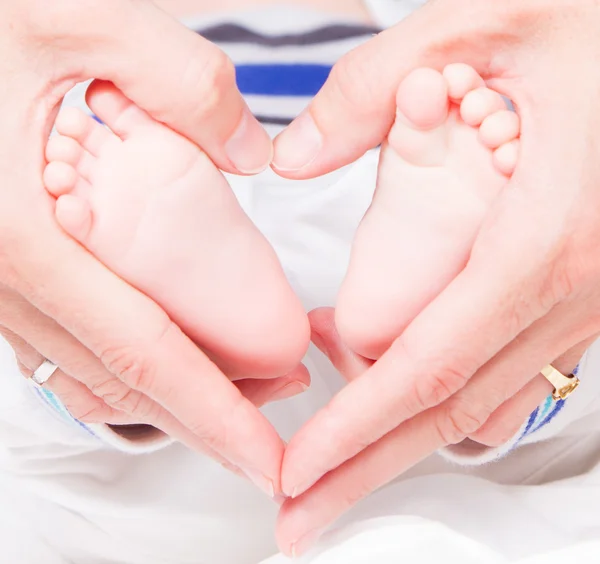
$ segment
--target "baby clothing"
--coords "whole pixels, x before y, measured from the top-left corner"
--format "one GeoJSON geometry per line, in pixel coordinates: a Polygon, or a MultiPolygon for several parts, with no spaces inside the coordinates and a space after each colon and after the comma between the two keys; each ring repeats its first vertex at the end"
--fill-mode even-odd
{"type": "MultiPolygon", "coordinates": [[[[156,563],[253,564],[276,551],[272,535],[277,506],[249,485],[206,458],[194,454],[153,429],[132,434],[103,425],[89,425],[76,421],[51,392],[34,388],[18,373],[8,344],[0,343],[0,498],[10,500],[11,514],[3,530],[12,531],[16,540],[26,531],[28,543],[7,543],[11,563],[52,562],[152,564],[156,563]]],[[[209,15],[185,23],[222,48],[236,64],[238,85],[253,112],[274,136],[302,110],[323,84],[336,60],[372,37],[375,33],[407,16],[421,2],[406,0],[366,0],[375,23],[371,25],[298,8],[272,7],[222,16],[209,15]]],[[[374,148],[353,164],[317,179],[299,182],[283,179],[268,170],[254,177],[226,176],[245,211],[271,242],[295,291],[308,309],[333,304],[347,266],[353,235],[372,198],[379,154],[374,148]]],[[[508,452],[523,447],[496,464],[470,470],[497,482],[520,483],[534,475],[548,476],[565,447],[558,434],[576,428],[582,444],[592,432],[580,423],[598,412],[600,345],[594,344],[579,365],[580,389],[565,402],[543,401],[510,442],[494,450],[467,443],[444,449],[441,453],[401,478],[410,481],[418,472],[464,472],[459,466],[475,466],[504,457],[508,452]]],[[[344,382],[321,354],[313,346],[304,361],[312,376],[312,388],[301,397],[265,407],[264,411],[286,440],[342,387],[344,382]]],[[[67,97],[64,104],[86,108],[83,96],[86,85],[79,85],[67,97]]],[[[394,505],[400,510],[403,497],[394,505]]]]}

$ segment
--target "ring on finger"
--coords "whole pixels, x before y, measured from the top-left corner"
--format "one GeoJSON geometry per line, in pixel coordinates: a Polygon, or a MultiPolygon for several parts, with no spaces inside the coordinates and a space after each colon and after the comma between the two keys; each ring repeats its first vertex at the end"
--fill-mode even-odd
{"type": "Polygon", "coordinates": [[[579,385],[580,381],[576,375],[572,373],[567,376],[560,372],[553,366],[549,364],[541,370],[542,375],[554,386],[554,390],[552,396],[555,401],[567,398],[579,385]]]}
{"type": "Polygon", "coordinates": [[[37,370],[35,370],[30,379],[33,384],[38,387],[42,387],[52,376],[58,369],[57,365],[46,359],[40,366],[37,370]]]}

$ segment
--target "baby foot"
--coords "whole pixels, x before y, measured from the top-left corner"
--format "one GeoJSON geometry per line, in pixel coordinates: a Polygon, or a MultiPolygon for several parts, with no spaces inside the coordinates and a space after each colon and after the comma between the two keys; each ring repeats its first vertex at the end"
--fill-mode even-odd
{"type": "Polygon", "coordinates": [[[508,110],[502,96],[486,87],[483,80],[472,67],[454,63],[445,68],[443,74],[428,68],[416,69],[403,82],[398,89],[396,121],[382,150],[376,190],[371,207],[361,223],[354,242],[349,269],[338,298],[336,321],[341,336],[354,351],[373,359],[379,358],[414,318],[466,266],[473,242],[493,199],[506,184],[516,165],[519,148],[520,123],[517,114],[508,110]]]}
{"type": "Polygon", "coordinates": [[[297,366],[308,347],[309,327],[303,307],[288,284],[274,250],[242,210],[223,175],[197,146],[151,118],[127,99],[112,84],[97,82],[88,90],[88,105],[108,128],[78,110],[66,109],[57,117],[56,128],[60,135],[51,138],[47,147],[48,164],[44,174],[46,188],[56,199],[56,218],[64,230],[78,241],[114,272],[159,303],[178,325],[224,367],[245,376],[265,377],[282,375],[297,366]]]}

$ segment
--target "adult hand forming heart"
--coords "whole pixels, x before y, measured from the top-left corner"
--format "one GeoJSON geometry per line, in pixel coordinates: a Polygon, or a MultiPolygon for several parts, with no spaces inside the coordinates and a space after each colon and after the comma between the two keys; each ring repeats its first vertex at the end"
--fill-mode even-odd
{"type": "MultiPolygon", "coordinates": [[[[302,179],[341,167],[386,140],[377,199],[361,227],[336,316],[342,339],[333,329],[331,311],[312,314],[313,336],[351,383],[290,442],[287,451],[271,425],[155,303],[129,286],[81,247],[97,252],[88,208],[64,167],[47,169],[43,186],[44,147],[61,98],[76,81],[94,77],[110,82],[146,112],[131,112],[129,102],[101,81],[91,93],[122,142],[150,115],[195,141],[222,170],[247,174],[262,169],[270,158],[271,142],[250,115],[235,87],[232,65],[222,53],[145,2],[59,0],[50,4],[7,0],[0,9],[2,51],[11,54],[0,62],[0,75],[10,77],[11,88],[0,94],[4,132],[0,153],[0,172],[5,187],[0,204],[0,282],[3,296],[0,324],[18,352],[26,371],[35,369],[43,354],[61,367],[61,382],[88,396],[97,417],[145,421],[247,473],[264,489],[295,496],[282,507],[277,534],[283,551],[301,553],[348,507],[435,450],[469,436],[490,444],[501,442],[550,389],[537,371],[550,362],[568,372],[589,341],[600,331],[597,263],[593,243],[598,234],[598,168],[590,154],[600,118],[594,99],[600,84],[598,68],[600,12],[596,1],[532,0],[482,4],[474,0],[437,0],[340,61],[309,109],[275,143],[274,168],[283,176],[302,179]],[[477,150],[493,152],[491,188],[466,217],[469,228],[456,239],[462,246],[440,274],[439,250],[431,237],[431,270],[435,283],[419,289],[419,298],[387,293],[397,287],[398,265],[391,253],[406,259],[406,243],[382,211],[386,204],[394,205],[395,170],[418,179],[423,167],[435,168],[445,182],[448,148],[433,134],[459,121],[470,144],[477,129],[477,150]],[[480,79],[515,102],[521,122],[508,114],[480,79]],[[385,268],[382,288],[360,283],[385,268]],[[156,105],[152,91],[161,87],[170,105],[156,105]],[[423,113],[414,102],[424,88],[430,94],[423,113]],[[64,197],[55,214],[69,238],[54,221],[53,202],[64,197]],[[127,28],[115,29],[116,10],[127,28]]],[[[61,124],[63,136],[93,152],[116,146],[74,115],[61,124]]],[[[80,165],[69,141],[48,146],[50,164],[80,165]]],[[[452,165],[454,189],[464,187],[460,160],[452,165]]],[[[305,374],[291,380],[306,383],[305,374]]]]}
{"type": "Polygon", "coordinates": [[[278,525],[279,546],[288,554],[302,554],[336,518],[353,504],[438,449],[470,437],[493,446],[507,439],[553,388],[538,372],[550,362],[567,374],[600,330],[600,269],[595,242],[599,238],[600,170],[595,157],[600,108],[596,102],[600,79],[596,61],[600,51],[600,5],[595,1],[531,0],[496,3],[471,0],[431,1],[415,14],[341,60],[310,107],[275,142],[274,168],[282,175],[298,179],[312,177],[351,162],[369,148],[384,142],[377,195],[357,235],[348,275],[339,297],[336,319],[342,340],[333,329],[331,314],[313,314],[313,338],[351,382],[298,432],[286,449],[282,470],[282,491],[294,498],[283,504],[278,525]],[[463,246],[451,253],[413,220],[409,225],[426,238],[422,256],[414,253],[394,213],[415,214],[416,208],[435,227],[441,224],[451,239],[463,246]],[[444,217],[422,203],[433,191],[448,206],[458,202],[464,232],[452,232],[444,217]],[[461,143],[475,142],[492,152],[486,165],[494,173],[478,170],[461,143]],[[484,88],[480,76],[490,88],[512,100],[520,120],[520,140],[516,140],[517,119],[509,118],[494,93],[484,88]],[[416,178],[418,191],[391,184],[416,178]],[[472,140],[452,128],[480,128],[472,140]],[[457,62],[470,65],[477,73],[469,73],[457,62]],[[450,197],[443,194],[450,178],[450,197]],[[417,294],[402,291],[404,283],[417,294]],[[470,166],[477,175],[465,175],[470,166]],[[496,172],[506,176],[498,183],[496,172]]]}
{"type": "MultiPolygon", "coordinates": [[[[99,212],[111,203],[109,191],[87,191],[96,178],[97,162],[109,158],[111,175],[120,173],[119,156],[138,154],[145,136],[173,137],[186,162],[171,162],[159,172],[185,176],[203,167],[222,183],[211,161],[227,172],[251,173],[267,166],[273,149],[269,137],[249,111],[235,85],[234,67],[223,52],[148,2],[58,0],[54,2],[8,0],[0,5],[0,75],[7,86],[0,93],[3,133],[0,143],[0,313],[1,332],[14,347],[23,372],[28,376],[47,358],[60,367],[46,385],[61,397],[73,415],[84,421],[106,423],[147,423],[248,476],[269,495],[279,491],[279,475],[284,446],[275,430],[256,407],[274,397],[296,393],[310,383],[306,369],[296,368],[308,342],[308,323],[303,311],[286,285],[272,250],[261,247],[272,283],[266,289],[290,307],[260,312],[266,328],[285,335],[279,324],[291,321],[298,330],[276,354],[264,359],[259,352],[272,345],[257,337],[251,350],[241,350],[231,363],[228,347],[208,357],[143,290],[132,288],[105,266],[115,257],[98,252],[104,264],[85,249],[96,251],[104,235],[129,238],[127,249],[139,258],[120,256],[121,266],[142,267],[143,238],[136,237],[134,217],[115,217],[117,223],[108,226],[99,212]],[[47,142],[63,96],[77,83],[92,78],[102,79],[90,90],[90,101],[122,137],[113,136],[90,118],[66,112],[56,125],[61,134],[47,142]],[[242,379],[249,355],[258,375],[271,381],[232,383],[212,360],[216,360],[234,380],[242,379]],[[157,121],[167,124],[198,144],[185,139],[157,121]],[[156,90],[163,92],[162,103],[154,99],[156,90]]],[[[234,205],[227,216],[237,227],[247,225],[234,205]]],[[[215,190],[213,198],[229,204],[234,196],[215,190]]],[[[128,179],[141,189],[150,188],[146,178],[128,179]]],[[[118,200],[120,212],[136,212],[136,207],[118,200]]],[[[228,335],[245,330],[243,323],[232,324],[228,335]]],[[[159,197],[154,200],[155,210],[170,204],[159,197]]],[[[190,227],[181,221],[175,227],[184,230],[190,227]]]]}

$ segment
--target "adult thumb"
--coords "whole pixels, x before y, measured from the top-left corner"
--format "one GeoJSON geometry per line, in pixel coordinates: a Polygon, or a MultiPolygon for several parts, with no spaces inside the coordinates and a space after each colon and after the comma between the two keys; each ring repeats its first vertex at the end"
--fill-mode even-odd
{"type": "Polygon", "coordinates": [[[430,2],[397,25],[378,35],[342,58],[333,68],[328,80],[306,110],[283,132],[275,139],[273,167],[281,176],[292,178],[308,178],[324,174],[352,162],[385,139],[395,117],[395,98],[400,82],[414,67],[427,66],[440,69],[452,62],[469,63],[485,76],[490,66],[490,60],[495,49],[506,37],[505,28],[509,26],[506,10],[498,9],[497,3],[468,0],[443,0],[430,2]]]}
{"type": "MultiPolygon", "coordinates": [[[[272,154],[272,143],[267,133],[249,111],[237,87],[234,65],[224,52],[215,45],[189,29],[147,0],[128,1],[106,0],[102,2],[83,2],[90,6],[82,16],[82,9],[65,10],[59,20],[64,29],[62,33],[57,32],[56,24],[46,32],[54,38],[60,33],[64,52],[77,63],[78,79],[98,78],[114,83],[126,96],[156,119],[197,143],[221,169],[234,173],[252,174],[266,168],[270,162],[272,154]]],[[[59,0],[60,5],[77,4],[68,0],[59,0]]]]}

